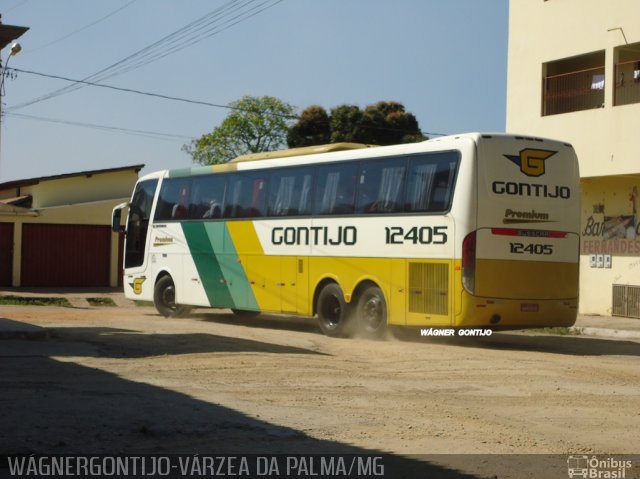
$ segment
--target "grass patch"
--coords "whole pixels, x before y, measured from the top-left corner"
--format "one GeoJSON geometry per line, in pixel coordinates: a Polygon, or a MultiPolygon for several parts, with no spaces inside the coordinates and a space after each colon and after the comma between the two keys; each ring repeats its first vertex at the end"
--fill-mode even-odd
{"type": "Polygon", "coordinates": [[[11,305],[34,306],[48,306],[69,307],[73,307],[66,298],[58,297],[31,297],[13,296],[9,295],[7,296],[0,296],[0,305],[11,305]]]}
{"type": "Polygon", "coordinates": [[[532,329],[531,331],[545,333],[545,334],[564,335],[579,335],[580,333],[579,331],[573,330],[567,327],[547,327],[543,328],[532,329]]]}
{"type": "Polygon", "coordinates": [[[153,307],[154,305],[155,304],[151,301],[135,300],[134,299],[134,304],[139,307],[153,307]]]}
{"type": "Polygon", "coordinates": [[[116,303],[114,302],[112,298],[106,297],[93,297],[89,298],[86,298],[86,300],[91,306],[106,307],[116,307],[116,303]]]}

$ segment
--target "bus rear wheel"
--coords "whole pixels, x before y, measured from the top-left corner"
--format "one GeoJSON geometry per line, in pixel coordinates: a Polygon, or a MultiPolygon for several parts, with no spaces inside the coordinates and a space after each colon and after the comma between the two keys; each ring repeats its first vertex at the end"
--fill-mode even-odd
{"type": "Polygon", "coordinates": [[[177,304],[175,300],[175,286],[171,276],[164,276],[159,279],[154,288],[154,304],[158,312],[165,317],[180,317],[188,314],[191,309],[189,306],[177,304]]]}
{"type": "Polygon", "coordinates": [[[382,290],[376,286],[368,286],[359,296],[357,301],[355,315],[357,332],[363,334],[368,337],[380,337],[385,331],[387,327],[387,309],[386,304],[382,290]]]}
{"type": "Polygon", "coordinates": [[[344,299],[344,295],[340,287],[335,283],[331,283],[323,287],[318,297],[316,311],[320,328],[325,335],[335,337],[343,337],[348,335],[349,309],[348,305],[344,299]]]}

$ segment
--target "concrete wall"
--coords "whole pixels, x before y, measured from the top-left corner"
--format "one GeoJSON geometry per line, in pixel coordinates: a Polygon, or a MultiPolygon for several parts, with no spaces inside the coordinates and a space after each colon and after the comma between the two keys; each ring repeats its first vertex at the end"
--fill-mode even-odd
{"type": "MultiPolygon", "coordinates": [[[[640,144],[637,139],[640,116],[640,103],[614,106],[614,87],[616,83],[615,63],[640,57],[640,0],[510,0],[507,96],[507,131],[561,139],[572,143],[579,158],[582,181],[580,313],[610,315],[612,310],[612,288],[614,284],[640,285],[640,246],[637,207],[637,192],[640,188],[640,144]],[[543,116],[543,94],[544,76],[561,61],[569,68],[573,63],[589,68],[595,57],[604,59],[605,75],[604,104],[593,109],[543,116]],[[610,255],[610,267],[591,267],[592,255],[610,255]]],[[[625,79],[633,81],[633,75],[627,74],[625,79]]]]}
{"type": "Polygon", "coordinates": [[[640,180],[629,177],[604,177],[600,178],[587,178],[582,181],[581,248],[581,290],[580,308],[583,313],[610,315],[612,306],[612,288],[614,284],[640,285],[640,225],[637,214],[638,194],[640,187],[640,180]],[[593,266],[592,259],[601,260],[593,266]]]}
{"type": "MultiPolygon", "coordinates": [[[[23,225],[30,223],[53,224],[94,225],[110,225],[112,209],[118,204],[129,200],[138,176],[136,168],[115,171],[97,172],[92,173],[39,179],[36,184],[30,185],[25,181],[26,186],[20,186],[18,191],[15,187],[0,192],[0,197],[6,198],[21,195],[32,195],[32,207],[28,210],[16,208],[11,212],[6,209],[0,212],[0,221],[14,223],[14,239],[12,277],[12,284],[15,288],[21,285],[21,274],[22,256],[30,252],[22,251],[23,225]]],[[[118,234],[111,234],[109,286],[117,287],[120,266],[118,260],[118,234]]]]}
{"type": "Polygon", "coordinates": [[[507,96],[507,131],[515,133],[527,133],[565,140],[573,144],[580,160],[581,173],[583,177],[638,173],[638,145],[636,140],[638,119],[640,115],[640,103],[613,107],[614,66],[618,58],[617,49],[640,42],[640,2],[636,0],[510,0],[507,96]],[[544,68],[545,63],[603,50],[605,51],[605,97],[604,108],[545,116],[541,115],[542,108],[544,68]]]}
{"type": "MultiPolygon", "coordinates": [[[[58,224],[111,225],[111,215],[113,207],[122,202],[128,201],[129,197],[84,204],[46,208],[39,211],[38,216],[18,216],[10,218],[0,216],[1,221],[12,221],[14,225],[14,242],[12,286],[17,287],[21,286],[21,273],[22,255],[29,252],[22,252],[22,225],[29,223],[58,224]]],[[[111,239],[110,264],[110,277],[109,286],[114,287],[118,285],[119,266],[118,259],[118,235],[112,232],[111,239]]]]}

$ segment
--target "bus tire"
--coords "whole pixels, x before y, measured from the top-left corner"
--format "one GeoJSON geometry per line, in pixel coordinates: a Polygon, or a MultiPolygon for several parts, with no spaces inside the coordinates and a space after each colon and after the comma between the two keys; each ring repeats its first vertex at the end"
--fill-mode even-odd
{"type": "Polygon", "coordinates": [[[356,303],[355,322],[356,332],[372,338],[376,338],[382,336],[387,328],[387,307],[382,290],[378,287],[373,285],[367,287],[359,296],[356,303]]]}
{"type": "Polygon", "coordinates": [[[323,287],[319,294],[316,308],[319,327],[325,335],[333,337],[343,337],[348,335],[349,307],[344,298],[344,295],[339,285],[335,283],[330,283],[323,287]]]}
{"type": "Polygon", "coordinates": [[[158,312],[165,317],[179,317],[187,315],[191,309],[189,306],[176,304],[175,299],[175,286],[171,277],[167,275],[160,278],[157,282],[154,288],[154,304],[158,312]]]}

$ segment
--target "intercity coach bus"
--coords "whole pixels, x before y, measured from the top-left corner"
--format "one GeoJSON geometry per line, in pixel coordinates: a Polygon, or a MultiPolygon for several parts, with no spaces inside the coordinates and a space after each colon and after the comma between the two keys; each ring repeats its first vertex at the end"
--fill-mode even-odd
{"type": "Polygon", "coordinates": [[[226,164],[156,172],[139,179],[130,202],[114,208],[113,229],[121,232],[121,210],[128,206],[124,259],[124,287],[127,298],[152,301],[164,317],[184,315],[192,307],[228,308],[238,315],[256,315],[261,312],[293,314],[316,318],[324,334],[343,337],[358,331],[375,337],[389,325],[456,328],[478,327],[496,329],[573,325],[577,316],[579,260],[579,176],[577,158],[571,145],[560,141],[515,135],[470,133],[433,139],[419,143],[380,147],[345,143],[242,156],[226,164]]]}

